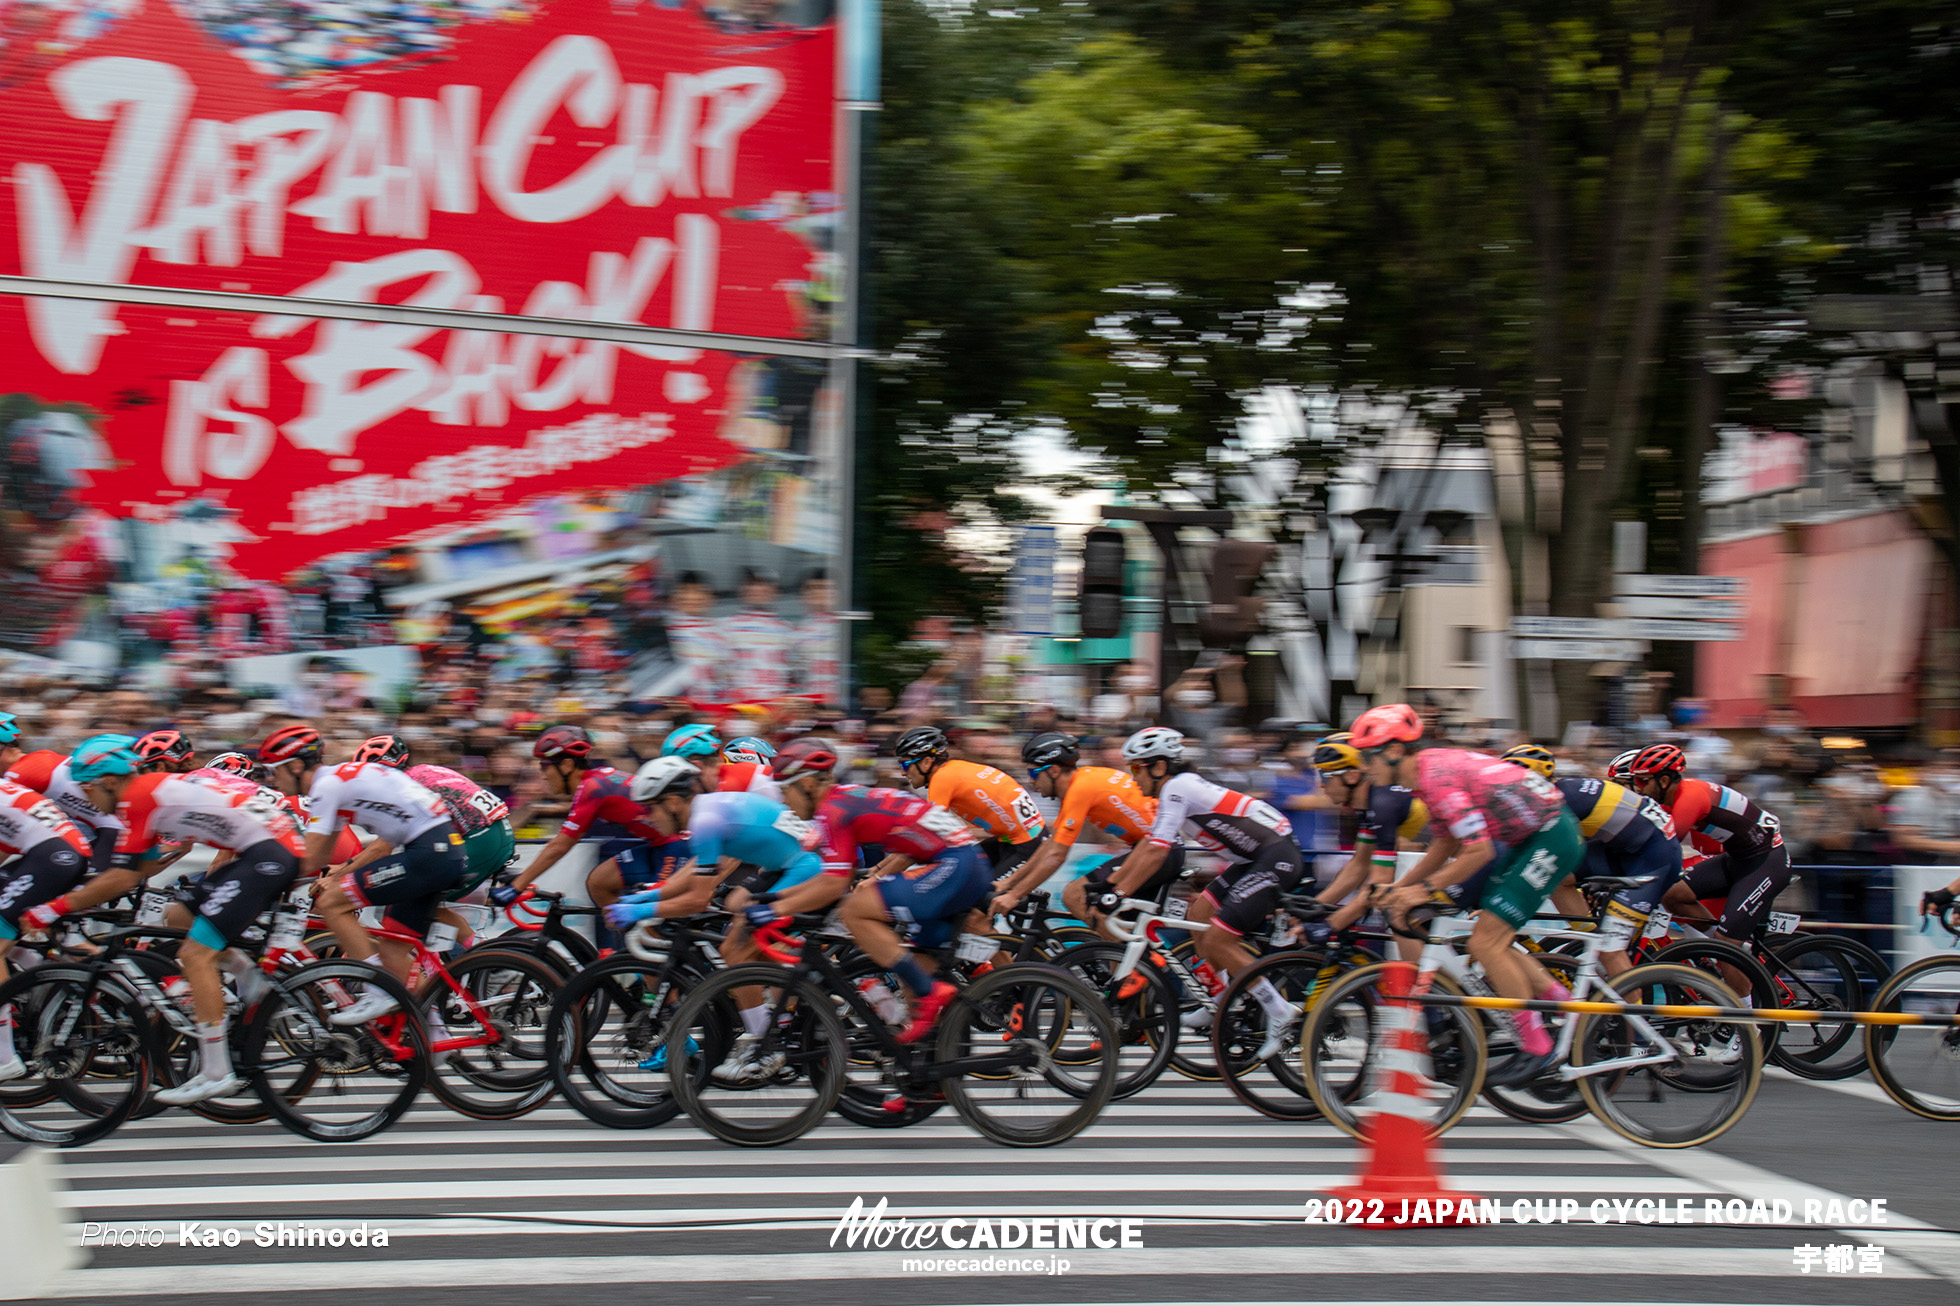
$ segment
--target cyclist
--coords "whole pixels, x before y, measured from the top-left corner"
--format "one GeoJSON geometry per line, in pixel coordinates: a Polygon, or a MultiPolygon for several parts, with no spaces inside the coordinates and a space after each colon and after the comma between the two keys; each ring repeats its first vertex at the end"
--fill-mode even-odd
{"type": "MultiPolygon", "coordinates": [[[[0,984],[9,977],[7,958],[19,936],[21,917],[31,909],[59,898],[80,883],[88,867],[90,850],[88,840],[52,801],[13,781],[0,780],[0,855],[8,858],[0,867],[0,984]]],[[[0,1082],[24,1076],[27,1069],[15,1051],[13,1007],[0,1007],[0,1082]]]]}
{"type": "Polygon", "coordinates": [[[229,857],[181,892],[167,919],[176,928],[189,927],[189,936],[180,947],[177,960],[190,987],[200,1053],[199,1072],[179,1086],[156,1092],[157,1101],[177,1107],[241,1091],[243,1084],[230,1065],[225,997],[219,974],[221,968],[235,976],[240,999],[250,1007],[266,983],[255,966],[232,946],[299,876],[304,846],[298,823],[276,795],[248,779],[213,772],[132,774],[141,762],[126,749],[110,771],[91,786],[102,797],[116,799],[118,817],[126,824],[114,854],[117,870],[143,877],[152,874],[163,844],[172,838],[210,845],[229,857]]]}
{"type": "Polygon", "coordinates": [[[17,716],[10,713],[0,712],[0,774],[13,767],[26,755],[20,746],[22,735],[17,716]]]}
{"type": "MultiPolygon", "coordinates": [[[[558,831],[509,885],[494,887],[488,896],[495,905],[505,908],[583,840],[596,843],[597,864],[588,874],[585,885],[592,902],[602,910],[627,893],[627,885],[645,885],[659,878],[653,847],[666,840],[659,830],[647,823],[643,809],[630,797],[631,776],[595,757],[593,737],[582,727],[558,724],[544,730],[532,748],[549,792],[572,799],[571,809],[558,831]]],[[[603,952],[617,946],[617,936],[601,919],[600,945],[603,952]]]]}
{"type": "MultiPolygon", "coordinates": [[[[1146,842],[1128,857],[1130,876],[1147,883],[1183,833],[1227,861],[1226,869],[1188,906],[1187,919],[1210,927],[1193,933],[1197,952],[1212,968],[1221,986],[1255,958],[1241,940],[1266,929],[1282,895],[1295,887],[1305,872],[1305,860],[1285,816],[1265,802],[1219,785],[1199,774],[1184,757],[1183,734],[1167,727],[1149,727],[1128,738],[1122,752],[1142,793],[1157,800],[1157,812],[1146,842]]],[[[1301,1016],[1301,1006],[1287,1001],[1269,981],[1261,980],[1250,989],[1267,1016],[1267,1038],[1257,1056],[1263,1060],[1279,1053],[1286,1029],[1301,1016]]],[[[1181,1023],[1194,1030],[1210,1026],[1212,1015],[1209,1003],[1185,1012],[1181,1023]]],[[[1121,896],[1108,889],[1089,906],[1105,913],[1118,905],[1121,896]]]]}
{"type": "Polygon", "coordinates": [[[182,774],[197,769],[194,748],[181,733],[172,728],[149,732],[138,739],[134,750],[142,761],[139,774],[156,773],[182,774]]]}
{"type": "Polygon", "coordinates": [[[754,736],[745,736],[729,741],[721,750],[722,764],[718,772],[717,791],[754,793],[780,803],[781,792],[769,764],[777,750],[765,740],[754,736]]]}
{"type": "Polygon", "coordinates": [[[846,902],[842,917],[859,949],[900,980],[911,997],[911,1019],[896,1037],[907,1044],[926,1036],[957,991],[952,984],[932,979],[894,929],[894,921],[908,926],[911,945],[930,948],[942,945],[973,909],[984,904],[993,887],[986,862],[964,821],[921,797],[898,790],[837,784],[834,773],[840,759],[836,749],[824,739],[806,735],[780,750],[773,765],[790,812],[816,825],[810,836],[828,875],[848,878],[856,868],[860,845],[875,844],[885,849],[886,857],[846,902]]]}
{"type": "Polygon", "coordinates": [[[372,762],[399,770],[440,797],[463,836],[466,867],[463,882],[446,895],[449,901],[458,901],[491,877],[509,868],[516,859],[515,835],[509,820],[509,808],[503,800],[453,769],[433,764],[413,764],[410,746],[397,735],[382,735],[368,738],[353,754],[353,762],[372,762]]]}
{"type": "MultiPolygon", "coordinates": [[[[1584,853],[1577,825],[1558,790],[1533,771],[1482,753],[1425,744],[1423,722],[1412,707],[1398,703],[1370,709],[1357,719],[1351,734],[1375,784],[1404,784],[1429,807],[1437,835],[1423,858],[1380,899],[1395,916],[1428,900],[1437,889],[1453,889],[1452,900],[1482,909],[1466,945],[1499,995],[1526,999],[1548,994],[1561,1001],[1570,994],[1532,959],[1512,946],[1518,930],[1535,914],[1554,888],[1581,865],[1584,853]]],[[[1488,1074],[1487,1082],[1500,1086],[1528,1082],[1550,1067],[1554,1044],[1535,1011],[1514,1013],[1520,1052],[1488,1074]]]]}
{"type": "MultiPolygon", "coordinates": [[[[991,908],[994,915],[1012,910],[1065,863],[1077,840],[1091,830],[1134,849],[1146,838],[1157,811],[1156,801],[1146,797],[1127,773],[1113,768],[1080,766],[1080,742],[1075,736],[1053,730],[1033,735],[1021,749],[1035,793],[1060,802],[1055,828],[998,891],[991,908]]],[[[1113,890],[1121,897],[1157,897],[1183,873],[1186,854],[1182,844],[1172,847],[1146,879],[1127,870],[1128,851],[1064,886],[1063,903],[1078,916],[1088,920],[1089,897],[1113,890]]]]}
{"type": "MultiPolygon", "coordinates": [[[[1377,785],[1371,782],[1348,732],[1338,732],[1319,741],[1311,758],[1325,792],[1338,808],[1360,814],[1351,858],[1330,883],[1315,896],[1324,904],[1342,904],[1319,925],[1329,932],[1350,925],[1369,909],[1370,893],[1363,886],[1386,885],[1394,881],[1402,844],[1427,844],[1428,808],[1412,791],[1398,784],[1377,785]]],[[[1321,936],[1320,929],[1310,927],[1310,937],[1321,936]]]]}
{"type": "MultiPolygon", "coordinates": [[[[4,777],[50,798],[91,841],[91,864],[97,876],[106,870],[122,827],[116,817],[90,800],[83,783],[75,778],[71,758],[44,749],[23,755],[4,777]]],[[[120,748],[132,750],[137,740],[129,735],[100,734],[83,741],[75,750],[75,756],[113,753],[120,748]]]]}
{"type": "MultiPolygon", "coordinates": [[[[1687,758],[1674,744],[1656,744],[1640,750],[1629,765],[1637,789],[1667,810],[1677,831],[1685,834],[1694,848],[1707,855],[1666,892],[1661,902],[1679,919],[1714,920],[1700,900],[1726,898],[1722,914],[1709,932],[1745,945],[1767,916],[1775,898],[1788,886],[1793,873],[1778,819],[1739,791],[1705,781],[1683,777],[1687,758]]],[[[1725,967],[1724,972],[1740,997],[1749,993],[1746,977],[1725,967]]]]}
{"type": "Polygon", "coordinates": [[[693,762],[701,776],[705,790],[714,791],[719,788],[719,772],[722,762],[721,752],[723,745],[710,726],[703,724],[692,724],[676,728],[668,735],[661,746],[660,756],[685,758],[693,762]]]}
{"type": "MultiPolygon", "coordinates": [[[[651,822],[678,841],[684,834],[691,861],[703,870],[678,872],[663,888],[623,898],[608,909],[609,922],[619,930],[655,916],[666,918],[692,914],[707,905],[695,887],[712,885],[729,867],[756,867],[757,877],[729,894],[728,906],[737,916],[718,950],[729,965],[763,960],[749,932],[789,915],[820,910],[841,899],[849,878],[823,874],[823,861],[802,843],[807,829],[781,804],[756,794],[732,792],[698,793],[699,775],[685,758],[667,757],[648,761],[633,778],[633,795],[644,806],[651,822]]],[[[732,1083],[754,1082],[771,1076],[785,1064],[781,1053],[761,1054],[759,1044],[767,1028],[766,992],[758,986],[736,990],[744,1031],[715,1075],[732,1083]]]]}
{"type": "Polygon", "coordinates": [[[949,810],[969,823],[981,835],[981,846],[996,879],[1014,873],[1042,844],[1046,830],[1033,796],[1007,774],[992,766],[950,758],[951,743],[939,727],[923,726],[906,731],[895,740],[894,751],[906,781],[917,791],[922,789],[929,801],[949,810]]]}
{"type": "Polygon", "coordinates": [[[1509,749],[1502,758],[1547,777],[1562,794],[1587,844],[1583,877],[1612,876],[1639,881],[1615,892],[1609,903],[1603,932],[1609,949],[1601,954],[1601,963],[1609,978],[1632,968],[1625,946],[1644,926],[1663,895],[1682,875],[1682,859],[1679,841],[1670,816],[1659,804],[1618,783],[1590,778],[1553,778],[1554,760],[1548,750],[1533,744],[1509,749]]]}
{"type": "MultiPolygon", "coordinates": [[[[376,837],[322,892],[316,905],[346,957],[384,968],[406,980],[413,954],[406,946],[385,941],[380,947],[356,915],[362,907],[383,906],[386,922],[420,937],[425,936],[445,893],[456,887],[465,873],[463,839],[443,799],[398,770],[372,762],[351,762],[329,769],[322,766],[322,737],[308,725],[277,729],[258,750],[274,788],[287,795],[308,795],[303,870],[313,876],[328,865],[340,827],[354,822],[376,837]]],[[[371,986],[357,1002],[328,1016],[335,1025],[359,1025],[396,1009],[395,1001],[371,986]]],[[[431,1035],[443,1037],[438,1023],[432,1021],[431,1035]]]]}

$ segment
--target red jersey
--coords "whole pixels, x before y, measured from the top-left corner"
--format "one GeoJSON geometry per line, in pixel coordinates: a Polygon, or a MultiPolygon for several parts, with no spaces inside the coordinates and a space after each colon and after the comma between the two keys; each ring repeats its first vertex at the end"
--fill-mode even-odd
{"type": "Polygon", "coordinates": [[[1733,789],[1701,780],[1683,778],[1677,785],[1668,806],[1676,829],[1685,833],[1695,848],[1708,855],[1725,852],[1736,858],[1759,856],[1782,844],[1779,818],[1759,808],[1749,797],[1733,789]]]}
{"type": "Polygon", "coordinates": [[[116,813],[125,826],[116,849],[118,865],[128,865],[172,837],[237,852],[267,840],[276,840],[297,856],[304,855],[300,827],[277,793],[244,778],[206,770],[183,775],[161,773],[137,776],[125,790],[116,813]]]}
{"type": "Polygon", "coordinates": [[[49,750],[38,750],[24,754],[5,774],[5,778],[39,794],[46,794],[51,783],[54,769],[67,759],[67,755],[49,750]]]}
{"type": "Polygon", "coordinates": [[[62,812],[58,806],[38,792],[9,780],[0,779],[0,855],[21,854],[52,839],[64,840],[86,859],[91,852],[88,839],[62,812]]]}
{"type": "Polygon", "coordinates": [[[974,843],[969,827],[959,817],[919,796],[893,789],[838,785],[825,796],[813,823],[812,835],[825,873],[849,875],[856,865],[859,845],[879,844],[889,853],[899,853],[919,862],[930,862],[950,848],[974,843]]]}
{"type": "Polygon", "coordinates": [[[724,762],[718,771],[717,791],[754,793],[774,801],[781,801],[781,790],[767,764],[751,762],[724,762]]]}
{"type": "Polygon", "coordinates": [[[570,812],[561,827],[561,832],[583,838],[608,839],[631,837],[654,843],[664,842],[666,837],[646,821],[645,809],[630,796],[631,775],[612,767],[597,767],[582,773],[570,812]]]}

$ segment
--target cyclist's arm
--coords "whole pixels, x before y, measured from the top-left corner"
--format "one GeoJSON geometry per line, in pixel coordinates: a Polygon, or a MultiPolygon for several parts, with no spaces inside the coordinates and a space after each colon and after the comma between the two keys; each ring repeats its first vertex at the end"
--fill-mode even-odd
{"type": "Polygon", "coordinates": [[[1459,883],[1471,877],[1491,861],[1494,855],[1494,847],[1490,839],[1483,837],[1459,843],[1458,851],[1443,868],[1427,878],[1430,888],[1440,888],[1459,883]]]}
{"type": "Polygon", "coordinates": [[[377,838],[368,842],[356,856],[348,860],[342,867],[343,872],[351,872],[365,867],[379,861],[393,851],[393,846],[383,839],[377,838]]]}
{"type": "Polygon", "coordinates": [[[141,885],[151,872],[146,868],[132,867],[114,867],[93,877],[80,887],[64,895],[67,911],[71,913],[88,910],[132,892],[141,885]]]}
{"type": "Polygon", "coordinates": [[[1340,903],[1359,888],[1366,878],[1373,859],[1374,842],[1367,839],[1357,839],[1353,855],[1337,874],[1333,881],[1315,896],[1318,901],[1330,905],[1340,903]]]}
{"type": "Polygon", "coordinates": [[[1406,875],[1393,882],[1393,888],[1401,888],[1425,885],[1431,876],[1457,853],[1460,844],[1454,836],[1442,835],[1434,840],[1421,858],[1406,875]]]}
{"type": "Polygon", "coordinates": [[[338,830],[330,830],[326,832],[309,832],[305,838],[305,852],[300,873],[305,876],[316,876],[330,861],[337,839],[338,830]]]}
{"type": "Polygon", "coordinates": [[[870,878],[881,879],[889,875],[899,874],[916,864],[915,859],[899,853],[891,853],[880,861],[872,870],[870,878]]]}
{"type": "Polygon", "coordinates": [[[1005,885],[998,887],[994,909],[999,912],[1018,905],[1033,888],[1046,881],[1066,860],[1069,849],[1051,837],[1044,841],[1034,854],[1010,875],[1005,885]],[[1009,900],[1006,907],[1001,906],[1001,900],[1009,900]]]}
{"type": "Polygon", "coordinates": [[[551,840],[544,845],[532,861],[511,883],[511,887],[521,890],[529,886],[571,851],[578,841],[578,834],[561,829],[551,840]]]}
{"type": "Polygon", "coordinates": [[[1126,896],[1148,882],[1163,865],[1171,845],[1151,839],[1141,843],[1124,859],[1115,877],[1109,881],[1112,888],[1126,896]]]}

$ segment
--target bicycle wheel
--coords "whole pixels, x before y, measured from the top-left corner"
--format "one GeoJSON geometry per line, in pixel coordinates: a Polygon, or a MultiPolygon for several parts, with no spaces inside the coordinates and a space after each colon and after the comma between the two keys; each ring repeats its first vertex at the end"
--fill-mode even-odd
{"type": "MultiPolygon", "coordinates": [[[[894,1060],[885,1052],[875,1033],[852,1005],[835,993],[831,994],[850,1049],[849,1068],[835,1109],[838,1115],[861,1127],[881,1129],[904,1128],[928,1118],[946,1107],[945,1097],[937,1088],[900,1084],[894,1060]]],[[[894,994],[902,990],[899,980],[867,957],[859,956],[843,960],[843,974],[854,985],[868,978],[875,979],[894,994]]]]}
{"type": "MultiPolygon", "coordinates": [[[[1564,1123],[1581,1118],[1587,1113],[1587,1107],[1575,1082],[1561,1079],[1555,1074],[1548,1074],[1528,1083],[1509,1087],[1498,1087],[1485,1083],[1482,1096],[1493,1106],[1513,1118],[1530,1123],[1564,1123]]],[[[1544,952],[1534,958],[1570,991],[1574,992],[1579,961],[1562,953],[1544,952]]],[[[1569,1018],[1559,1013],[1546,1013],[1542,1019],[1555,1042],[1560,1036],[1562,1023],[1569,1018]]]]}
{"type": "MultiPolygon", "coordinates": [[[[1352,971],[1334,982],[1309,1011],[1299,1044],[1305,1082],[1316,1106],[1328,1121],[1354,1137],[1365,1137],[1366,1092],[1374,1093],[1389,1035],[1400,1023],[1384,999],[1382,984],[1394,963],[1378,963],[1352,971]]],[[[1422,1076],[1422,1096],[1431,1108],[1425,1122],[1432,1138],[1456,1124],[1475,1102],[1487,1061],[1484,1028],[1474,1012],[1466,1008],[1434,1006],[1421,1008],[1417,1020],[1426,1037],[1428,1064],[1422,1076]]],[[[1433,991],[1461,996],[1463,991],[1446,974],[1434,976],[1433,991]]]]}
{"type": "Polygon", "coordinates": [[[276,988],[262,999],[246,1030],[241,1068],[276,1119],[292,1132],[316,1141],[356,1141],[380,1133],[407,1112],[429,1076],[428,1034],[415,1010],[415,1001],[396,978],[365,964],[341,961],[314,962],[278,979],[276,988]],[[382,990],[398,1004],[400,1010],[355,1027],[335,1027],[328,1017],[354,1000],[351,992],[363,984],[382,990]]]}
{"type": "Polygon", "coordinates": [[[437,977],[427,979],[416,995],[425,1021],[435,1012],[453,1040],[494,1035],[495,1041],[479,1046],[455,1048],[436,1063],[429,1084],[435,1096],[460,1114],[478,1119],[509,1120],[528,1114],[550,1098],[555,1089],[545,1048],[546,1014],[561,983],[558,972],[531,954],[501,949],[476,948],[446,968],[482,1014],[482,1024],[465,1000],[437,977]]]}
{"type": "MultiPolygon", "coordinates": [[[[1779,1005],[1780,986],[1756,956],[1734,943],[1714,938],[1693,938],[1679,940],[1655,952],[1646,964],[1685,965],[1706,972],[1740,998],[1747,997],[1740,1005],[1772,1008],[1779,1005]],[[1741,974],[1748,982],[1747,995],[1727,977],[1730,971],[1741,974]]],[[[1781,1026],[1767,1023],[1752,1026],[1766,1059],[1773,1055],[1783,1032],[1781,1026]]]]}
{"type": "MultiPolygon", "coordinates": [[[[1608,1127],[1634,1142],[1657,1148],[1683,1148],[1705,1143],[1729,1129],[1746,1112],[1760,1085],[1764,1059],[1758,1040],[1748,1037],[1744,1025],[1698,1016],[1583,1015],[1576,1018],[1571,1061],[1576,1069],[1596,1068],[1576,1081],[1588,1108],[1608,1127]]],[[[1747,1004],[1707,972],[1693,967],[1652,963],[1630,970],[1613,980],[1610,987],[1626,1002],[1658,1005],[1734,1007],[1747,1004]]]]}
{"type": "Polygon", "coordinates": [[[45,964],[14,976],[0,988],[0,1009],[11,1008],[14,1016],[16,1054],[27,1064],[27,1078],[13,1082],[15,1098],[0,1102],[0,1129],[25,1142],[63,1148],[81,1146],[109,1135],[129,1119],[144,1097],[155,1058],[149,1011],[137,994],[121,981],[82,967],[45,964]]]}
{"type": "MultiPolygon", "coordinates": [[[[1943,1121],[1960,1121],[1960,1028],[1948,1026],[1879,1026],[1866,1028],[1864,1043],[1874,1081],[1905,1109],[1926,1118],[1943,1121]]],[[[1874,996],[1871,1011],[1944,1016],[1960,1015],[1960,956],[1930,956],[1897,971],[1874,996]]]]}
{"type": "MultiPolygon", "coordinates": [[[[1144,1090],[1158,1079],[1176,1051],[1179,1028],[1176,985],[1160,966],[1152,964],[1148,952],[1133,972],[1119,981],[1115,977],[1128,945],[1105,941],[1070,948],[1050,963],[1078,977],[1098,998],[1115,1021],[1119,1070],[1114,1096],[1121,1100],[1144,1090]]],[[[1078,1052],[1062,1051],[1060,1057],[1080,1056],[1085,1064],[1099,1057],[1102,1049],[1085,1045],[1078,1052]]]]}
{"type": "Polygon", "coordinates": [[[666,1063],[661,1055],[672,1010],[701,976],[683,968],[670,972],[622,953],[580,972],[557,991],[547,1016],[545,1058],[560,1094],[587,1119],[613,1129],[655,1128],[679,1115],[681,1109],[669,1089],[666,1063]]]}
{"type": "Polygon", "coordinates": [[[793,1140],[817,1125],[838,1103],[851,1053],[832,998],[814,983],[775,966],[753,965],[721,970],[694,988],[673,1012],[666,1043],[670,1091],[694,1123],[723,1141],[744,1146],[772,1146],[793,1140]],[[756,988],[766,991],[765,1007],[773,1014],[752,1064],[730,1065],[722,1060],[738,1046],[732,1032],[742,1029],[737,990],[756,988]]]}
{"type": "MultiPolygon", "coordinates": [[[[1804,935],[1785,945],[1769,949],[1782,1008],[1810,1011],[1864,1011],[1888,976],[1890,967],[1874,953],[1849,939],[1804,935]]],[[[1861,1074],[1868,1065],[1863,1038],[1855,1024],[1809,1023],[1783,1026],[1771,1057],[1773,1063],[1802,1077],[1817,1080],[1839,1080],[1861,1074]]]]}
{"type": "MultiPolygon", "coordinates": [[[[152,1022],[152,1035],[157,1051],[151,1071],[155,1088],[173,1087],[198,1074],[201,1057],[194,1034],[160,1017],[152,1022]]],[[[255,1124],[270,1119],[270,1112],[249,1085],[234,1096],[203,1100],[187,1108],[213,1122],[232,1124],[255,1124]]],[[[168,979],[181,973],[175,962],[157,949],[125,952],[160,987],[168,979]]],[[[169,1109],[150,1093],[131,1118],[141,1120],[169,1109]]],[[[243,1023],[234,1017],[231,1028],[231,1052],[238,1053],[243,1023]]],[[[228,1005],[236,1012],[236,1001],[228,996],[228,1005]]]]}
{"type": "Polygon", "coordinates": [[[1352,957],[1334,958],[1313,949],[1270,954],[1233,976],[1220,1000],[1212,1034],[1212,1051],[1224,1083],[1241,1102],[1272,1119],[1311,1120],[1320,1115],[1301,1072],[1299,1045],[1305,1017],[1287,1031],[1279,1054],[1261,1061],[1256,1054],[1267,1039],[1268,1019],[1251,988],[1262,980],[1269,982],[1286,1001],[1310,1009],[1342,972],[1360,963],[1352,957]]]}
{"type": "Polygon", "coordinates": [[[1112,1098],[1120,1073],[1118,1026],[1089,985],[1061,968],[1031,963],[999,968],[970,985],[942,1014],[934,1038],[935,1064],[981,1061],[988,1077],[970,1072],[941,1079],[942,1090],[962,1118],[985,1137],[1007,1146],[1050,1146],[1074,1136],[1093,1122],[1112,1098]]]}

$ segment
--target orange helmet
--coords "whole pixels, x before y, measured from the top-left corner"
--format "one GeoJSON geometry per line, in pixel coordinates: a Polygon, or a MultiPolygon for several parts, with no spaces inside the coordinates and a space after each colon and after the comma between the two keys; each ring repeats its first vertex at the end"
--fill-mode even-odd
{"type": "Polygon", "coordinates": [[[182,764],[193,756],[193,747],[178,730],[164,729],[145,734],[137,740],[134,749],[141,761],[144,771],[159,764],[182,764]]]}
{"type": "Polygon", "coordinates": [[[322,739],[318,731],[309,726],[296,725],[282,728],[266,738],[259,748],[259,759],[263,764],[274,765],[296,759],[308,764],[318,763],[322,754],[322,739]]]}
{"type": "Polygon", "coordinates": [[[1374,707],[1360,715],[1353,725],[1350,742],[1357,749],[1365,752],[1384,747],[1392,742],[1416,743],[1423,736],[1423,724],[1415,710],[1408,705],[1399,703],[1374,707]]]}

